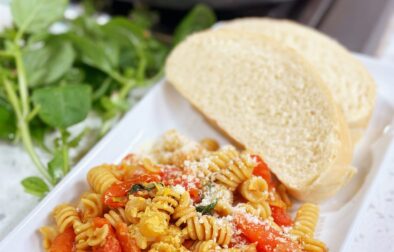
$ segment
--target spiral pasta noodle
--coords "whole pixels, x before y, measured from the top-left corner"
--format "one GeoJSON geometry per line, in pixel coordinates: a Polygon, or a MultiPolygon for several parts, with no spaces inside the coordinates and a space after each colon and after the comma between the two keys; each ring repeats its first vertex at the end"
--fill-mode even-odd
{"type": "Polygon", "coordinates": [[[216,219],[212,216],[204,215],[200,217],[193,217],[187,221],[187,225],[184,231],[190,239],[203,241],[207,240],[211,240],[215,241],[218,245],[228,245],[231,239],[232,235],[232,230],[231,226],[228,222],[224,221],[219,225],[216,219]]]}
{"type": "Polygon", "coordinates": [[[147,252],[167,252],[178,251],[176,247],[172,244],[160,241],[160,242],[153,243],[151,246],[151,249],[147,252]]]}
{"type": "Polygon", "coordinates": [[[42,242],[43,246],[46,251],[49,251],[53,241],[57,235],[58,233],[56,229],[52,227],[46,226],[42,227],[39,230],[42,236],[42,242]]]}
{"type": "Polygon", "coordinates": [[[60,205],[59,205],[54,209],[53,214],[59,232],[62,233],[66,228],[71,227],[73,226],[74,222],[79,221],[79,217],[76,208],[70,205],[66,204],[62,204],[60,205]]]}
{"type": "Polygon", "coordinates": [[[180,226],[183,224],[187,223],[188,220],[196,216],[197,214],[195,207],[193,207],[190,197],[189,193],[185,192],[181,195],[178,206],[175,208],[172,216],[174,220],[176,220],[175,224],[176,226],[180,226]]]}
{"type": "Polygon", "coordinates": [[[107,236],[109,232],[109,228],[108,224],[106,224],[101,227],[94,227],[92,223],[92,222],[83,223],[79,221],[78,221],[74,223],[74,231],[76,235],[75,242],[75,246],[77,250],[78,251],[82,251],[86,250],[90,247],[101,245],[104,243],[107,236]]]}
{"type": "Polygon", "coordinates": [[[220,184],[224,185],[232,191],[233,191],[244,181],[251,177],[254,166],[254,162],[251,158],[249,154],[245,153],[240,154],[232,147],[227,147],[221,149],[218,151],[211,154],[207,157],[201,161],[194,164],[193,165],[198,167],[198,170],[201,170],[204,176],[209,176],[213,175],[215,180],[220,184]]]}
{"type": "Polygon", "coordinates": [[[151,173],[156,173],[160,171],[160,166],[159,166],[152,161],[151,159],[147,158],[143,158],[142,162],[143,166],[143,168],[147,171],[151,173]]]}
{"type": "Polygon", "coordinates": [[[217,249],[217,245],[213,240],[209,240],[207,241],[198,241],[193,244],[192,249],[191,247],[192,252],[211,252],[216,250],[217,249]]]}
{"type": "Polygon", "coordinates": [[[324,252],[328,251],[327,247],[326,246],[323,242],[316,240],[312,238],[307,237],[303,237],[300,239],[303,247],[303,250],[306,252],[324,252]]]}
{"type": "Polygon", "coordinates": [[[149,238],[156,238],[165,234],[168,230],[168,224],[169,226],[168,219],[169,221],[167,214],[159,211],[157,209],[153,209],[147,208],[143,214],[141,214],[139,223],[137,225],[142,235],[149,238]]]}
{"type": "Polygon", "coordinates": [[[128,219],[127,221],[125,210],[122,208],[117,208],[109,211],[108,213],[104,214],[104,218],[115,228],[118,223],[122,223],[123,222],[129,224],[128,219]]]}
{"type": "Polygon", "coordinates": [[[151,207],[168,215],[168,220],[170,220],[170,216],[174,213],[176,207],[178,206],[181,195],[169,187],[160,187],[157,192],[155,196],[152,200],[151,207]]]}
{"type": "Polygon", "coordinates": [[[315,204],[309,203],[304,203],[298,210],[296,214],[294,225],[294,226],[291,231],[292,234],[298,237],[313,237],[317,223],[319,215],[319,208],[315,204]]]}
{"type": "Polygon", "coordinates": [[[268,195],[268,185],[266,181],[262,178],[257,176],[252,176],[241,184],[239,191],[244,198],[250,202],[254,203],[258,203],[263,201],[267,199],[268,195]]]}
{"type": "Polygon", "coordinates": [[[125,207],[125,216],[128,222],[133,223],[137,223],[139,219],[139,214],[144,211],[147,207],[149,205],[150,201],[142,197],[130,196],[128,201],[125,207]]]}
{"type": "Polygon", "coordinates": [[[85,193],[81,198],[82,212],[83,220],[87,220],[95,217],[102,216],[104,209],[104,205],[101,198],[101,195],[96,193],[85,193]]]}
{"type": "Polygon", "coordinates": [[[150,244],[150,242],[147,237],[143,235],[137,225],[136,225],[133,224],[128,226],[128,231],[131,236],[134,237],[135,241],[136,241],[137,245],[140,249],[147,249],[150,244]]]}
{"type": "Polygon", "coordinates": [[[90,170],[87,175],[87,180],[93,191],[97,193],[102,194],[113,184],[120,181],[112,174],[107,165],[101,165],[90,170]]]}

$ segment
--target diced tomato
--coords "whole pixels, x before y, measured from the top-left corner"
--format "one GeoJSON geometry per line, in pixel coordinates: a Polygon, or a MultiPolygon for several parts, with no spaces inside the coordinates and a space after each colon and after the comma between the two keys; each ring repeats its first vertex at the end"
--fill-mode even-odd
{"type": "Polygon", "coordinates": [[[285,208],[274,206],[271,205],[270,208],[271,208],[272,216],[276,224],[280,225],[281,226],[289,226],[293,225],[293,222],[290,216],[287,212],[285,208]]]}
{"type": "Polygon", "coordinates": [[[56,236],[51,246],[49,251],[52,252],[72,252],[75,238],[75,234],[73,228],[71,227],[69,227],[62,233],[56,236]]]}
{"type": "Polygon", "coordinates": [[[127,225],[124,223],[118,223],[116,227],[116,236],[118,240],[119,241],[123,252],[140,252],[140,250],[136,243],[136,241],[128,232],[127,225]]]}
{"type": "Polygon", "coordinates": [[[241,233],[234,233],[232,236],[230,243],[228,246],[231,248],[237,245],[242,244],[248,244],[249,242],[247,238],[241,233]]]}
{"type": "Polygon", "coordinates": [[[95,252],[122,252],[122,249],[120,244],[112,227],[106,219],[98,217],[95,217],[93,221],[94,226],[99,227],[101,227],[106,224],[109,226],[109,232],[104,243],[100,246],[95,246],[92,251],[95,252]]]}
{"type": "Polygon", "coordinates": [[[188,191],[190,195],[190,197],[193,201],[193,202],[197,203],[201,202],[202,198],[200,189],[194,188],[189,188],[188,191]]]}
{"type": "Polygon", "coordinates": [[[156,174],[142,174],[144,175],[139,175],[132,178],[126,181],[124,181],[120,183],[113,184],[103,195],[103,200],[104,204],[112,208],[124,207],[128,200],[127,195],[128,192],[133,185],[138,183],[145,182],[149,183],[150,182],[159,182],[160,180],[160,176],[156,174]]]}
{"type": "Polygon", "coordinates": [[[266,180],[267,184],[271,187],[273,187],[274,186],[271,173],[269,168],[268,166],[263,160],[260,156],[256,155],[252,155],[252,156],[257,162],[256,166],[255,166],[253,171],[253,175],[259,176],[266,180]]]}
{"type": "Polygon", "coordinates": [[[240,213],[234,213],[234,221],[236,226],[247,239],[251,243],[257,242],[257,248],[256,246],[258,252],[275,252],[279,249],[281,251],[296,252],[301,252],[302,250],[299,244],[295,243],[275,229],[268,224],[270,223],[259,220],[255,220],[257,219],[248,214],[240,213]]]}
{"type": "Polygon", "coordinates": [[[189,193],[191,197],[192,200],[196,203],[200,202],[201,200],[201,183],[199,179],[186,171],[175,167],[171,167],[165,169],[161,171],[162,182],[166,185],[170,185],[174,186],[176,185],[180,185],[186,189],[189,193]]]}

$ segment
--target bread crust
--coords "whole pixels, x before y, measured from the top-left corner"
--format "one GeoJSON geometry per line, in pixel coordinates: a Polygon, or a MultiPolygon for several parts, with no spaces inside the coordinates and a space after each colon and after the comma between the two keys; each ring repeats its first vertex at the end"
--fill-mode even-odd
{"type": "MultiPolygon", "coordinates": [[[[278,178],[288,187],[291,194],[298,199],[316,202],[321,201],[336,193],[350,178],[355,173],[355,169],[350,166],[351,156],[352,156],[349,132],[342,113],[334,101],[331,93],[321,80],[317,85],[322,89],[329,100],[331,107],[332,120],[336,123],[336,130],[339,140],[338,146],[334,146],[336,155],[330,166],[326,168],[323,172],[307,185],[303,187],[297,186],[293,186],[286,181],[278,174],[278,178]]],[[[212,123],[241,145],[258,153],[264,157],[264,153],[255,146],[252,141],[248,142],[242,141],[239,136],[233,135],[228,129],[232,126],[225,125],[208,114],[204,112],[204,108],[201,107],[199,103],[194,100],[188,92],[184,92],[181,87],[183,83],[178,83],[172,78],[170,69],[173,63],[173,55],[176,48],[167,59],[166,68],[166,74],[170,83],[185,97],[212,123]]],[[[216,36],[233,38],[239,36],[246,36],[257,43],[262,43],[261,36],[253,35],[240,32],[234,33],[235,32],[217,31],[210,31],[208,32],[203,32],[193,36],[203,36],[208,33],[210,37],[213,32],[216,36]]],[[[308,63],[292,49],[282,47],[272,40],[268,38],[264,38],[265,42],[275,44],[279,50],[285,50],[292,57],[297,58],[316,80],[321,79],[318,75],[308,63]]],[[[274,168],[271,170],[276,173],[274,168]]]]}

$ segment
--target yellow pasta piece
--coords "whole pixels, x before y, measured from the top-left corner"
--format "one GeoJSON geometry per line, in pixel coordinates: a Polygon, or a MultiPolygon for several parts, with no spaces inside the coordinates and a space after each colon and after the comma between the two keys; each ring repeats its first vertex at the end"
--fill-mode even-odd
{"type": "Polygon", "coordinates": [[[150,203],[150,200],[148,200],[144,198],[130,195],[127,203],[125,207],[125,215],[128,222],[136,224],[139,220],[139,215],[142,211],[143,213],[147,207],[150,203]]]}
{"type": "Polygon", "coordinates": [[[197,214],[195,207],[192,204],[189,193],[188,192],[184,192],[181,196],[179,201],[179,205],[175,208],[172,216],[175,221],[176,219],[175,225],[177,226],[181,226],[181,225],[186,223],[189,219],[195,217],[197,214]]]}
{"type": "Polygon", "coordinates": [[[239,188],[239,191],[244,198],[250,202],[255,203],[259,203],[266,200],[268,196],[268,185],[266,181],[262,178],[258,176],[253,176],[243,182],[239,188]]]}
{"type": "Polygon", "coordinates": [[[211,154],[200,162],[195,163],[191,164],[198,167],[197,170],[201,171],[205,177],[210,176],[214,176],[214,179],[216,182],[225,186],[233,192],[240,184],[246,180],[251,177],[254,166],[254,162],[250,155],[246,153],[239,154],[235,148],[231,147],[227,147],[221,149],[218,151],[211,154]]]}
{"type": "Polygon", "coordinates": [[[149,238],[155,238],[165,234],[167,232],[168,226],[168,218],[165,213],[161,212],[155,209],[153,210],[147,208],[143,214],[141,214],[139,223],[137,225],[142,235],[149,238]]]}
{"type": "Polygon", "coordinates": [[[74,222],[79,221],[79,217],[76,208],[70,205],[66,204],[63,204],[59,205],[54,209],[53,214],[58,230],[61,234],[65,229],[69,227],[72,227],[74,222]]]}
{"type": "Polygon", "coordinates": [[[141,249],[147,249],[148,247],[152,242],[148,237],[144,236],[140,231],[140,229],[135,225],[133,224],[128,226],[128,230],[130,234],[135,240],[137,244],[137,246],[141,249]]]}
{"type": "Polygon", "coordinates": [[[327,252],[328,250],[326,246],[323,242],[307,237],[301,237],[300,240],[303,247],[303,251],[308,252],[327,252]]]}
{"type": "Polygon", "coordinates": [[[191,247],[192,252],[211,252],[216,250],[217,249],[217,245],[213,240],[209,240],[207,241],[198,241],[193,244],[192,249],[191,247]]]}
{"type": "Polygon", "coordinates": [[[170,220],[170,216],[174,213],[176,207],[178,206],[181,195],[175,191],[170,187],[159,187],[157,192],[150,205],[151,208],[166,213],[168,221],[170,220]]]}
{"type": "Polygon", "coordinates": [[[183,232],[192,240],[199,240],[201,241],[212,240],[216,241],[218,245],[229,245],[232,235],[232,230],[231,225],[227,222],[222,219],[220,225],[218,224],[218,220],[212,216],[203,215],[199,217],[193,217],[187,221],[187,225],[183,232]]]}
{"type": "Polygon", "coordinates": [[[82,208],[81,206],[83,220],[85,221],[92,218],[102,216],[104,209],[104,205],[101,198],[101,195],[96,193],[85,193],[81,198],[81,202],[82,208]]]}
{"type": "Polygon", "coordinates": [[[46,251],[49,251],[53,241],[58,234],[57,230],[55,228],[47,226],[43,226],[45,227],[41,227],[39,230],[42,236],[42,242],[43,246],[46,251]]]}
{"type": "Polygon", "coordinates": [[[111,173],[109,165],[102,165],[93,168],[88,172],[87,177],[88,182],[94,192],[101,194],[102,194],[113,184],[120,181],[111,173]]]}
{"type": "Polygon", "coordinates": [[[75,234],[76,234],[75,240],[75,244],[77,251],[83,251],[88,249],[89,247],[101,245],[104,243],[109,232],[109,228],[108,224],[106,224],[99,228],[94,227],[91,221],[84,223],[78,221],[73,224],[75,234]]]}
{"type": "Polygon", "coordinates": [[[319,214],[319,209],[317,205],[310,203],[304,203],[298,210],[296,214],[296,215],[293,228],[290,232],[294,235],[298,237],[313,237],[318,220],[319,214]]]}
{"type": "Polygon", "coordinates": [[[129,224],[128,220],[127,220],[125,211],[123,208],[119,207],[120,208],[113,209],[108,212],[109,213],[104,214],[104,218],[114,227],[117,227],[115,226],[119,223],[125,222],[123,223],[129,224]]]}
{"type": "Polygon", "coordinates": [[[211,151],[215,151],[219,150],[220,146],[218,142],[215,140],[211,138],[205,138],[200,141],[201,144],[206,150],[211,151]]]}

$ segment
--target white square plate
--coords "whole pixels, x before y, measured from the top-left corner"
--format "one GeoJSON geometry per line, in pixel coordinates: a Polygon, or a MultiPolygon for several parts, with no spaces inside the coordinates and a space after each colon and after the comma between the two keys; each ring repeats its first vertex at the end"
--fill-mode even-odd
{"type": "MultiPolygon", "coordinates": [[[[0,244],[0,251],[27,251],[36,252],[43,251],[41,245],[41,238],[38,232],[38,228],[51,222],[51,211],[57,204],[65,202],[77,202],[81,193],[89,189],[85,178],[88,170],[97,164],[118,162],[127,153],[137,148],[147,141],[154,139],[167,130],[174,128],[192,138],[199,139],[206,137],[212,137],[217,139],[222,143],[227,143],[226,139],[206,122],[201,115],[168,84],[162,82],[155,86],[150,92],[136,107],[126,114],[116,127],[99,142],[59,184],[49,194],[0,244]]],[[[379,86],[379,91],[377,105],[367,133],[357,147],[354,157],[354,165],[359,168],[359,172],[348,186],[342,189],[339,194],[321,206],[322,215],[318,230],[318,238],[326,242],[331,251],[349,251],[349,242],[359,222],[357,217],[365,208],[370,194],[371,188],[379,182],[379,174],[390,165],[385,161],[389,155],[394,155],[394,145],[391,145],[391,137],[383,131],[392,123],[393,107],[389,99],[394,96],[394,89],[389,85],[394,81],[390,73],[391,68],[386,68],[372,60],[363,58],[364,62],[374,76],[379,86]]]]}

